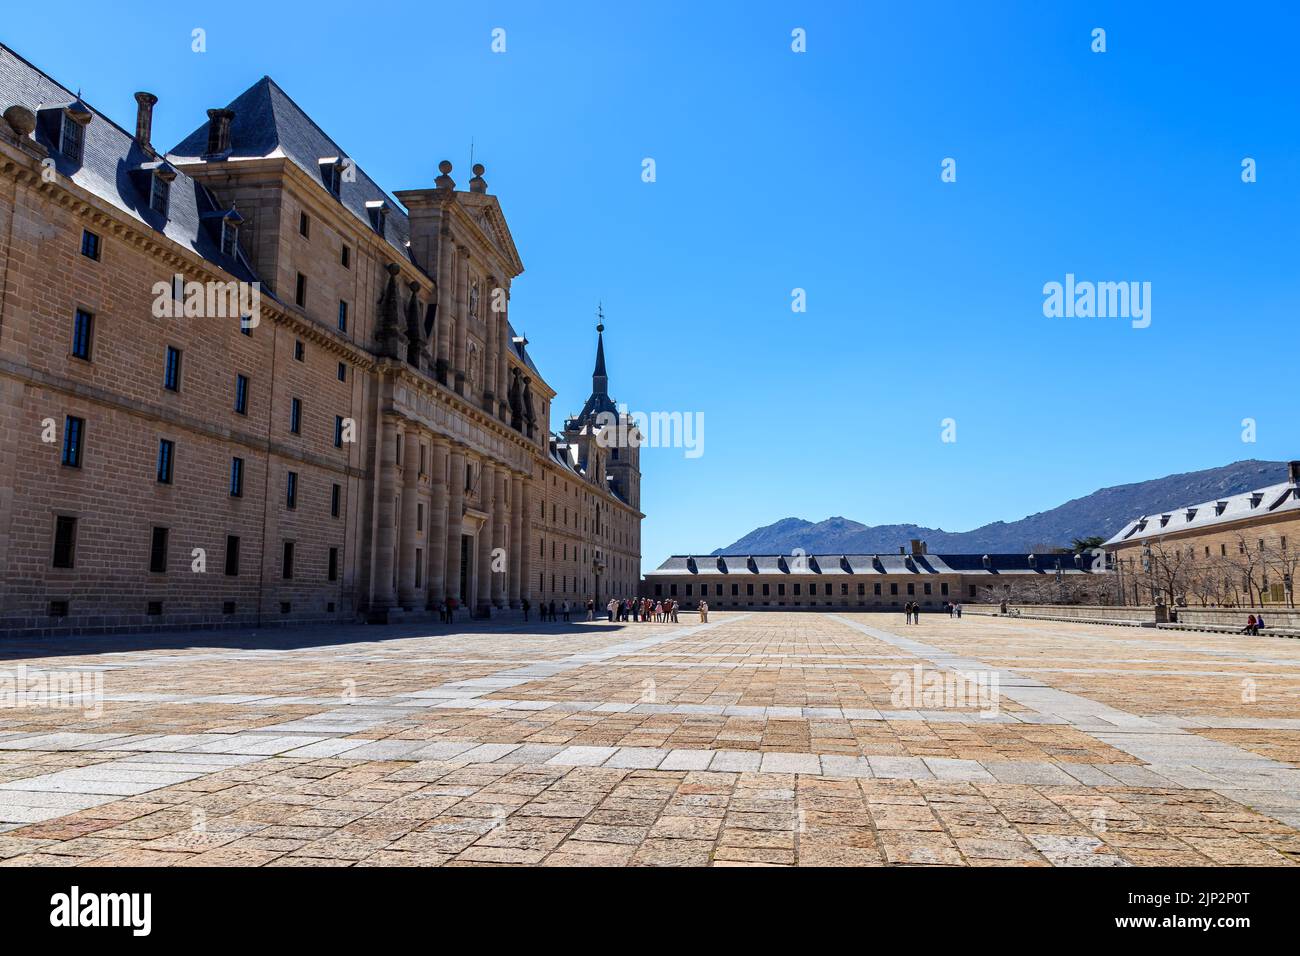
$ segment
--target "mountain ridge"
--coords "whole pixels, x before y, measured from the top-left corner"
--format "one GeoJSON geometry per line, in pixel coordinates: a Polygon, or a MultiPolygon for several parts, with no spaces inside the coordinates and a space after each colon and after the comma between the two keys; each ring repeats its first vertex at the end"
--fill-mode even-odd
{"type": "Polygon", "coordinates": [[[933,553],[1019,553],[1046,545],[1067,547],[1073,539],[1094,536],[1110,538],[1133,518],[1241,493],[1288,480],[1288,463],[1250,459],[1215,468],[1171,475],[1145,481],[1107,487],[1015,521],[997,521],[960,533],[908,523],[869,526],[839,515],[817,522],[791,516],[758,528],[711,554],[758,554],[789,553],[798,547],[809,553],[893,553],[916,537],[925,540],[933,553]]]}

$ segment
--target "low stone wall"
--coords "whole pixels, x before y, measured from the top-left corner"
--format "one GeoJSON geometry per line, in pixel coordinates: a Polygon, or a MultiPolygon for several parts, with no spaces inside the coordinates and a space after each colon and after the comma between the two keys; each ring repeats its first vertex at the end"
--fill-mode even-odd
{"type": "MultiPolygon", "coordinates": [[[[1100,623],[1155,625],[1157,620],[1156,609],[1150,606],[1114,606],[1009,604],[1009,614],[1023,618],[1100,623]]],[[[1184,607],[1169,610],[1177,612],[1177,622],[1163,626],[1192,628],[1201,627],[1220,628],[1224,627],[1243,628],[1250,614],[1264,615],[1267,630],[1284,630],[1300,632],[1300,609],[1266,607],[1262,608],[1203,608],[1184,607]]],[[[966,613],[997,616],[1000,612],[995,605],[966,605],[966,613]]]]}
{"type": "Polygon", "coordinates": [[[1271,607],[1259,608],[1190,608],[1177,608],[1178,623],[1188,625],[1223,625],[1244,627],[1250,614],[1263,615],[1267,629],[1275,627],[1293,629],[1300,629],[1300,609],[1291,609],[1287,608],[1275,609],[1271,607]]]}

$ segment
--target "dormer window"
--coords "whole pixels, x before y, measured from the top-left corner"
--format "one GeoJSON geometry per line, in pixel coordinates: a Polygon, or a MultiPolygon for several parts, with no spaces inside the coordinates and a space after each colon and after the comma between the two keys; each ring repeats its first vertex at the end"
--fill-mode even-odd
{"type": "Polygon", "coordinates": [[[1257,508],[1262,501],[1264,497],[1262,493],[1257,492],[1250,495],[1250,508],[1257,508]]]}
{"type": "Polygon", "coordinates": [[[372,226],[379,235],[384,235],[385,231],[385,223],[389,211],[387,202],[383,200],[366,201],[366,207],[370,217],[372,226]]]}
{"type": "Polygon", "coordinates": [[[63,112],[59,140],[59,152],[72,163],[79,165],[82,161],[84,149],[84,127],[70,109],[63,112]]]}
{"type": "Polygon", "coordinates": [[[170,185],[169,179],[164,177],[161,168],[153,171],[151,178],[150,195],[150,209],[164,217],[168,216],[170,185]]]}
{"type": "Polygon", "coordinates": [[[220,244],[222,254],[233,258],[237,255],[238,245],[238,226],[229,219],[223,219],[221,225],[221,237],[220,244]]]}
{"type": "Polygon", "coordinates": [[[330,193],[336,197],[340,196],[342,177],[342,160],[338,157],[326,157],[319,160],[319,166],[323,183],[330,193]]]}

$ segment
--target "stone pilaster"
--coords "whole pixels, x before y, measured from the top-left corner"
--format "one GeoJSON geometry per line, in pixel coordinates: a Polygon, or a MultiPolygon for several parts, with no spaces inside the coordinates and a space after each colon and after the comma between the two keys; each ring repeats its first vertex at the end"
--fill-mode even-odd
{"type": "Polygon", "coordinates": [[[492,574],[491,595],[493,606],[497,608],[504,608],[506,604],[506,593],[510,552],[508,548],[508,535],[509,519],[507,513],[507,496],[508,478],[505,468],[497,467],[494,471],[494,497],[492,515],[492,547],[494,552],[505,556],[504,564],[500,561],[495,562],[498,569],[492,574]]]}
{"type": "Polygon", "coordinates": [[[509,607],[518,609],[521,599],[521,588],[522,558],[525,545],[523,537],[523,492],[524,480],[518,475],[511,475],[510,480],[510,506],[508,555],[509,559],[508,592],[509,607]]]}
{"type": "Polygon", "coordinates": [[[398,537],[398,602],[403,609],[409,610],[420,606],[421,602],[415,583],[416,552],[420,536],[417,530],[417,508],[420,498],[419,479],[419,433],[417,428],[409,426],[403,431],[401,472],[402,478],[401,510],[398,537]]]}
{"type": "Polygon", "coordinates": [[[533,500],[530,480],[526,477],[522,483],[519,511],[521,515],[521,529],[520,572],[519,576],[521,600],[526,599],[532,602],[533,592],[532,562],[534,539],[532,532],[533,500]]]}
{"type": "Polygon", "coordinates": [[[391,416],[384,416],[380,430],[379,465],[379,497],[376,519],[375,551],[372,568],[370,610],[372,618],[383,619],[395,605],[394,574],[394,553],[396,545],[396,516],[397,470],[396,459],[397,423],[391,416]]]}
{"type": "Polygon", "coordinates": [[[469,248],[457,245],[455,255],[456,273],[454,283],[456,325],[455,350],[453,362],[454,372],[454,388],[460,394],[465,395],[465,381],[467,373],[468,291],[469,277],[469,248]]]}
{"type": "Polygon", "coordinates": [[[448,485],[447,476],[449,449],[445,441],[435,437],[431,447],[430,474],[430,503],[428,519],[427,552],[427,606],[433,609],[446,597],[446,569],[448,510],[448,485]]]}
{"type": "MultiPolygon", "coordinates": [[[[454,447],[449,453],[448,506],[445,570],[445,592],[448,597],[453,597],[460,601],[461,553],[461,540],[463,528],[463,517],[465,461],[463,451],[454,447]]],[[[472,602],[473,595],[466,595],[467,600],[463,604],[472,602]]]]}
{"type": "Polygon", "coordinates": [[[481,494],[480,498],[482,510],[490,516],[480,529],[477,540],[477,583],[476,607],[481,614],[490,614],[492,602],[492,584],[491,563],[492,535],[495,483],[492,466],[486,460],[481,465],[480,482],[481,494]]]}

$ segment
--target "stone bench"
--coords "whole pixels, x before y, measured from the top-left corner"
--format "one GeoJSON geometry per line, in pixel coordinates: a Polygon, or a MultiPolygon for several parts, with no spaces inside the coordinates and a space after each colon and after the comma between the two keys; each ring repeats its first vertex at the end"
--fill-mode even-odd
{"type": "MultiPolygon", "coordinates": [[[[1244,624],[1236,625],[1228,625],[1209,623],[1187,622],[1160,623],[1157,627],[1161,629],[1186,630],[1227,634],[1241,634],[1244,624]]],[[[1300,629],[1288,627],[1280,627],[1266,626],[1258,635],[1300,639],[1300,629]]]]}

